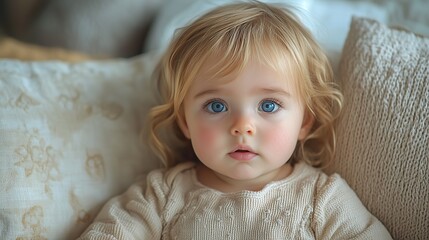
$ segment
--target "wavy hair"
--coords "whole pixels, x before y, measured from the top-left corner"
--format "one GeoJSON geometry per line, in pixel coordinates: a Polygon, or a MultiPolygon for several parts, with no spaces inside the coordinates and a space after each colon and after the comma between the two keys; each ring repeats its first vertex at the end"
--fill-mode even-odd
{"type": "Polygon", "coordinates": [[[338,116],[342,106],[342,95],[333,81],[333,72],[327,57],[310,32],[288,6],[267,4],[256,1],[249,2],[239,2],[218,7],[205,14],[186,27],[179,29],[171,43],[162,57],[156,69],[156,77],[158,90],[162,99],[162,103],[152,108],[149,115],[149,138],[151,145],[165,166],[169,167],[180,161],[195,159],[190,140],[184,136],[178,125],[178,121],[184,117],[183,105],[184,99],[191,85],[204,64],[211,57],[216,56],[217,63],[211,67],[214,75],[220,77],[240,72],[250,60],[255,59],[281,73],[289,69],[296,71],[296,84],[298,92],[306,109],[306,114],[311,114],[315,119],[312,129],[306,138],[298,143],[290,162],[304,161],[315,167],[321,167],[332,159],[335,149],[335,134],[334,121],[338,116]]]}

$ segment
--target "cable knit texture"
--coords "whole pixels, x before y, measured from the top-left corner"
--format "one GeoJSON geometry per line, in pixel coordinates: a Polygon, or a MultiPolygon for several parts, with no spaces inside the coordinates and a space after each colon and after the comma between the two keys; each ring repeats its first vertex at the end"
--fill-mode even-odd
{"type": "Polygon", "coordinates": [[[343,115],[338,127],[338,151],[333,165],[330,170],[340,173],[356,192],[368,209],[384,223],[391,233],[394,239],[427,239],[429,235],[429,164],[429,39],[409,32],[391,28],[369,19],[354,18],[343,51],[340,67],[340,83],[346,99],[343,115]]]}
{"type": "Polygon", "coordinates": [[[297,165],[290,176],[280,181],[270,183],[260,191],[242,191],[234,193],[223,193],[206,187],[199,183],[192,163],[183,163],[166,172],[162,170],[157,170],[149,174],[146,181],[137,182],[124,194],[111,200],[103,209],[95,221],[80,239],[217,239],[353,239],[392,239],[385,228],[362,204],[354,192],[340,176],[336,174],[329,176],[320,171],[302,163],[297,165]]]}

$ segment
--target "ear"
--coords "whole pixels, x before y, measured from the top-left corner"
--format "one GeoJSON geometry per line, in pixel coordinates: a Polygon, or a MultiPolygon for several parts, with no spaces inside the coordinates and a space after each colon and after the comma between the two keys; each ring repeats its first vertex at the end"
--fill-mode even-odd
{"type": "Polygon", "coordinates": [[[185,116],[180,116],[177,118],[177,122],[179,127],[186,138],[190,139],[190,135],[188,125],[186,121],[185,116]]]}
{"type": "Polygon", "coordinates": [[[302,125],[298,136],[298,140],[302,140],[306,138],[309,133],[314,123],[315,119],[313,115],[307,111],[306,111],[304,115],[304,117],[302,125]]]}

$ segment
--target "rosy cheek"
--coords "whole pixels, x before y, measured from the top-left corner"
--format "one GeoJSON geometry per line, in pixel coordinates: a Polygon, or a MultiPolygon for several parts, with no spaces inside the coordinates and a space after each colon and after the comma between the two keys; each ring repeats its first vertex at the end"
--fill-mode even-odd
{"type": "Polygon", "coordinates": [[[207,121],[194,121],[193,123],[191,135],[191,139],[194,150],[198,157],[203,161],[212,157],[214,153],[218,152],[216,150],[219,144],[220,137],[220,133],[223,131],[217,127],[216,124],[213,124],[207,121]]]}
{"type": "Polygon", "coordinates": [[[280,153],[284,152],[288,152],[294,149],[297,141],[295,140],[293,136],[295,134],[288,134],[287,131],[283,131],[280,129],[276,128],[272,128],[263,132],[263,139],[264,145],[265,147],[270,149],[270,151],[280,153]]]}
{"type": "Polygon", "coordinates": [[[195,138],[194,140],[199,142],[199,144],[208,145],[215,143],[216,139],[218,138],[219,130],[214,128],[213,126],[200,125],[196,127],[195,138]]]}

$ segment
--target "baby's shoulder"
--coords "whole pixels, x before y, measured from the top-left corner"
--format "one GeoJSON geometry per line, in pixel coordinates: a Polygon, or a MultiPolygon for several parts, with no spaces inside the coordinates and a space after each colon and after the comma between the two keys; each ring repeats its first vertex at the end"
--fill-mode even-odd
{"type": "Polygon", "coordinates": [[[160,187],[171,188],[175,182],[180,181],[191,178],[192,174],[192,170],[195,166],[195,163],[191,162],[183,162],[185,163],[180,163],[170,168],[165,168],[157,169],[153,170],[147,174],[146,183],[152,185],[157,185],[160,187]]]}
{"type": "Polygon", "coordinates": [[[305,182],[311,182],[316,192],[337,191],[341,189],[344,191],[352,191],[347,183],[338,173],[334,173],[328,174],[321,170],[322,169],[315,168],[303,163],[299,165],[297,170],[300,172],[298,179],[305,182]]]}

